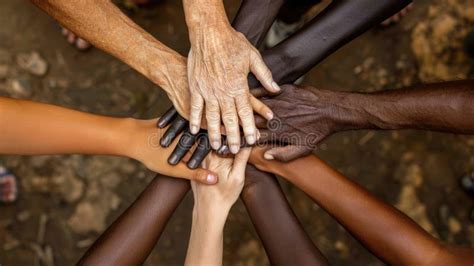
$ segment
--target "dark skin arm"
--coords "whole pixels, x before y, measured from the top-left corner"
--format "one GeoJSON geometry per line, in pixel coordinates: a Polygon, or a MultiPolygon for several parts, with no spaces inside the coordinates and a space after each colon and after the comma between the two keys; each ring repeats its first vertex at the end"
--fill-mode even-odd
{"type": "Polygon", "coordinates": [[[309,153],[315,148],[318,143],[333,133],[344,130],[365,129],[420,129],[465,134],[474,134],[474,120],[469,118],[474,117],[474,80],[464,80],[421,85],[407,88],[369,93],[340,92],[290,85],[282,86],[283,92],[279,95],[262,101],[275,112],[276,119],[268,124],[261,117],[257,119],[257,125],[260,129],[262,142],[282,142],[293,145],[274,148],[267,153],[267,157],[287,161],[309,153]],[[297,136],[291,138],[287,136],[297,136]]]}
{"type": "MultiPolygon", "coordinates": [[[[313,67],[346,43],[355,38],[400,10],[412,1],[406,0],[387,0],[383,1],[371,0],[360,0],[356,1],[344,0],[342,1],[334,1],[321,13],[298,32],[274,48],[262,52],[263,59],[273,74],[274,80],[280,84],[293,82],[306,73],[313,67]]],[[[252,39],[254,45],[262,40],[266,31],[252,34],[246,23],[242,23],[238,15],[233,26],[247,36],[260,36],[252,39]]],[[[249,88],[256,88],[260,83],[250,75],[249,88]]],[[[265,22],[274,20],[276,13],[268,12],[265,22]]],[[[266,27],[257,27],[257,31],[269,29],[266,27]]],[[[196,167],[200,164],[188,164],[189,168],[196,167]]],[[[259,10],[255,13],[265,14],[265,11],[259,10]]],[[[265,23],[256,23],[253,25],[270,25],[265,23]]],[[[276,5],[280,5],[281,1],[274,1],[276,5]]],[[[175,136],[180,134],[175,132],[169,132],[175,136]]],[[[176,148],[190,150],[186,147],[180,147],[176,148]]],[[[219,152],[225,152],[225,147],[219,152]]],[[[197,158],[203,158],[197,154],[197,158]]]]}
{"type": "Polygon", "coordinates": [[[271,265],[329,265],[326,259],[313,243],[303,228],[288,202],[275,176],[271,174],[260,171],[251,165],[247,165],[245,186],[241,194],[241,198],[245,205],[252,221],[259,236],[262,241],[271,265]]]}
{"type": "Polygon", "coordinates": [[[157,175],[132,205],[110,226],[84,255],[78,263],[80,265],[141,265],[149,255],[159,238],[171,216],[190,188],[189,181],[177,179],[161,175],[157,175]]]}
{"type": "Polygon", "coordinates": [[[443,245],[440,241],[430,235],[408,217],[393,207],[378,199],[363,188],[340,174],[315,156],[311,155],[286,163],[275,161],[268,162],[263,158],[264,148],[254,148],[251,158],[251,163],[255,164],[259,169],[280,175],[301,189],[338,221],[371,252],[389,265],[471,265],[474,261],[474,250],[470,248],[462,248],[443,245]]]}

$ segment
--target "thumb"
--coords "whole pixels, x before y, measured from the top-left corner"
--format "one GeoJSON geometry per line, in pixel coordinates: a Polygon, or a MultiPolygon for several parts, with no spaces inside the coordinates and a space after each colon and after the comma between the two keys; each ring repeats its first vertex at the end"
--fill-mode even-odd
{"type": "Polygon", "coordinates": [[[265,152],[264,157],[265,159],[270,160],[277,159],[275,160],[286,162],[305,156],[311,153],[312,149],[308,147],[304,146],[287,145],[289,146],[280,147],[276,147],[269,150],[265,152]]]}
{"type": "Polygon", "coordinates": [[[181,169],[176,169],[176,171],[180,172],[183,177],[187,179],[208,185],[213,185],[217,183],[218,181],[218,175],[215,173],[209,170],[201,168],[196,169],[192,170],[188,168],[187,167],[183,162],[178,165],[174,167],[182,168],[182,172],[181,169]]]}
{"type": "Polygon", "coordinates": [[[270,92],[277,93],[281,90],[277,83],[273,80],[272,74],[270,70],[266,65],[258,51],[255,51],[252,55],[251,57],[250,68],[251,71],[260,82],[264,88],[270,92]]]}
{"type": "Polygon", "coordinates": [[[240,152],[234,157],[234,161],[233,166],[231,171],[231,175],[242,176],[242,178],[245,174],[245,171],[246,167],[252,148],[248,147],[246,148],[242,148],[240,152]]]}

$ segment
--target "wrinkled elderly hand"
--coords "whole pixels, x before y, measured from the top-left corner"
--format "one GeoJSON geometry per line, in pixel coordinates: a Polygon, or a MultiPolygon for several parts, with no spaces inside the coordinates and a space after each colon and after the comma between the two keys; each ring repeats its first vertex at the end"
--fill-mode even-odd
{"type": "Polygon", "coordinates": [[[223,8],[222,0],[189,0],[184,2],[187,23],[190,35],[191,49],[188,58],[188,78],[191,95],[190,128],[192,133],[198,133],[204,109],[211,145],[215,150],[221,146],[221,137],[220,126],[222,120],[227,138],[232,153],[237,153],[240,147],[239,119],[242,126],[246,141],[251,144],[256,143],[257,135],[253,114],[254,110],[265,117],[270,118],[272,113],[258,100],[252,97],[249,91],[247,79],[248,74],[252,72],[266,90],[273,92],[279,91],[279,87],[273,80],[271,72],[265,64],[258,50],[249,43],[244,35],[235,31],[231,26],[228,21],[223,8]]]}
{"type": "Polygon", "coordinates": [[[191,185],[193,192],[195,203],[204,208],[208,208],[217,207],[223,210],[229,210],[238,198],[243,187],[245,179],[245,170],[251,150],[251,148],[244,148],[233,158],[223,158],[218,156],[214,153],[210,153],[203,163],[203,167],[217,174],[219,179],[217,184],[212,186],[204,185],[194,181],[191,181],[191,185]]]}
{"type": "Polygon", "coordinates": [[[352,129],[362,122],[364,116],[363,111],[355,108],[353,96],[355,94],[325,90],[320,90],[310,87],[300,87],[293,85],[284,85],[282,88],[282,93],[272,98],[266,98],[261,101],[274,111],[275,118],[267,122],[261,117],[256,118],[257,125],[260,129],[261,137],[258,142],[278,144],[282,146],[272,148],[265,152],[264,157],[269,160],[274,159],[282,161],[289,161],[308,154],[315,149],[317,144],[330,135],[338,131],[352,129]]]}

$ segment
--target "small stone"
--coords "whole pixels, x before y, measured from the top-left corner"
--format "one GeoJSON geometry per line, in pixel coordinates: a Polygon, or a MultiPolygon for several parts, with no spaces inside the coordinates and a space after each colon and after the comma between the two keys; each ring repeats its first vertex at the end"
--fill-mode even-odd
{"type": "Polygon", "coordinates": [[[18,213],[16,217],[19,222],[24,222],[28,220],[31,216],[31,213],[27,210],[23,211],[22,211],[18,213]]]}
{"type": "Polygon", "coordinates": [[[95,239],[96,238],[86,238],[88,239],[84,239],[77,242],[76,245],[77,248],[85,248],[89,247],[94,243],[95,239]]]}
{"type": "Polygon", "coordinates": [[[462,229],[461,222],[460,224],[459,220],[454,217],[449,217],[448,222],[448,226],[451,233],[455,234],[459,233],[462,229]]]}
{"type": "Polygon", "coordinates": [[[7,89],[10,95],[14,97],[28,97],[30,96],[32,92],[31,87],[29,80],[24,78],[19,78],[21,79],[15,79],[9,80],[7,85],[7,89]]]}
{"type": "Polygon", "coordinates": [[[40,56],[38,52],[34,51],[33,52],[27,53],[22,53],[17,56],[16,61],[19,67],[24,70],[36,76],[44,76],[48,70],[48,66],[45,60],[40,56]]]}
{"type": "Polygon", "coordinates": [[[334,246],[337,251],[344,257],[348,257],[349,255],[349,249],[348,247],[343,241],[337,240],[334,246]]]}
{"type": "Polygon", "coordinates": [[[362,68],[359,64],[359,66],[356,66],[354,69],[354,74],[356,74],[356,75],[361,73],[362,72],[362,68]]]}

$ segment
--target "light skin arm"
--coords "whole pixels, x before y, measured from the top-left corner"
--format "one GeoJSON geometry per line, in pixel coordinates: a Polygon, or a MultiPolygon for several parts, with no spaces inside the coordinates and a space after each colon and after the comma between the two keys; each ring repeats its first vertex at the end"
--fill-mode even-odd
{"type": "Polygon", "coordinates": [[[74,1],[52,0],[30,0],[37,6],[61,23],[62,25],[100,49],[114,56],[139,72],[166,91],[170,99],[181,115],[188,117],[189,109],[189,92],[186,74],[186,59],[173,50],[163,44],[142,29],[124,14],[110,0],[88,0],[74,1]]]}
{"type": "Polygon", "coordinates": [[[211,146],[217,150],[221,144],[221,135],[220,126],[222,121],[225,127],[228,142],[232,153],[237,153],[240,147],[239,121],[241,122],[246,141],[251,144],[255,143],[257,135],[253,114],[253,110],[258,110],[261,102],[250,95],[247,79],[248,75],[251,71],[266,89],[273,92],[279,91],[279,87],[274,81],[271,73],[256,48],[251,45],[244,35],[233,29],[227,18],[222,0],[183,0],[185,15],[191,44],[191,48],[188,58],[188,78],[191,95],[190,124],[190,129],[192,133],[196,134],[201,126],[202,116],[204,109],[211,146]]]}
{"type": "Polygon", "coordinates": [[[474,254],[471,249],[456,248],[443,245],[409,218],[398,210],[378,199],[366,190],[339,173],[313,155],[306,156],[288,163],[283,163],[276,161],[267,161],[263,158],[264,148],[260,147],[253,152],[251,162],[260,169],[280,175],[301,189],[345,227],[353,235],[366,246],[369,250],[386,263],[393,265],[470,265],[474,260],[474,254]]]}
{"type": "Polygon", "coordinates": [[[169,165],[165,160],[173,149],[162,149],[157,142],[165,130],[156,130],[156,119],[150,120],[140,120],[129,118],[115,118],[89,114],[52,105],[0,97],[0,126],[2,130],[0,134],[0,154],[31,155],[60,154],[81,154],[102,155],[123,156],[135,159],[141,162],[151,170],[171,176],[199,180],[207,183],[208,177],[213,183],[217,182],[215,175],[203,169],[189,170],[184,163],[173,166],[169,165]]]}
{"type": "Polygon", "coordinates": [[[223,231],[225,222],[232,206],[238,198],[244,184],[245,174],[245,168],[252,148],[244,148],[233,158],[220,158],[216,154],[212,153],[207,157],[203,166],[215,172],[219,175],[220,182],[214,186],[207,186],[195,182],[191,182],[194,198],[193,218],[190,239],[186,256],[185,265],[222,265],[223,243],[223,231]]]}

